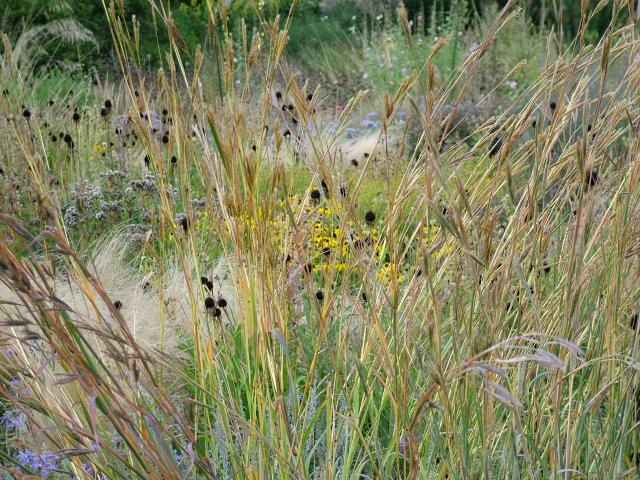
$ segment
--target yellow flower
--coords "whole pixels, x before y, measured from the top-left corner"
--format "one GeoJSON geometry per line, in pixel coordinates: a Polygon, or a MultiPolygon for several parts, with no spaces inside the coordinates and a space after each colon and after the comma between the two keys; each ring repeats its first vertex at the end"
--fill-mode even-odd
{"type": "Polygon", "coordinates": [[[399,271],[397,267],[393,264],[389,263],[385,263],[376,274],[376,277],[379,282],[384,285],[388,285],[394,278],[399,283],[405,282],[405,276],[403,272],[399,271]]]}

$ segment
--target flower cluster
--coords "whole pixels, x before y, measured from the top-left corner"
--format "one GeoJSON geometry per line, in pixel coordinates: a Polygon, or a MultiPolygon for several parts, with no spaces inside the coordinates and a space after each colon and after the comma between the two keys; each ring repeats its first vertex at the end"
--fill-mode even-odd
{"type": "Polygon", "coordinates": [[[27,424],[27,419],[23,412],[17,409],[9,409],[4,412],[0,417],[0,426],[9,431],[15,430],[18,431],[25,431],[27,424]]]}
{"type": "MultiPolygon", "coordinates": [[[[436,247],[438,239],[443,239],[438,236],[440,230],[439,225],[433,224],[428,226],[423,226],[422,231],[422,241],[424,247],[431,248],[436,247]]],[[[446,245],[438,249],[438,254],[449,254],[452,250],[452,245],[446,245]]]]}
{"type": "Polygon", "coordinates": [[[31,448],[18,451],[17,460],[22,467],[31,471],[43,478],[49,478],[54,471],[58,468],[59,456],[53,452],[49,452],[45,447],[42,452],[38,453],[34,452],[31,448]]]}
{"type": "MultiPolygon", "coordinates": [[[[133,245],[138,244],[141,237],[138,234],[140,229],[136,229],[135,225],[141,225],[145,235],[148,230],[153,230],[153,225],[157,218],[155,212],[154,201],[159,193],[159,188],[153,176],[149,174],[139,179],[132,179],[130,175],[119,170],[109,170],[102,173],[99,180],[93,183],[85,181],[73,183],[70,190],[71,194],[69,201],[62,209],[65,226],[72,232],[79,233],[90,230],[94,227],[96,221],[118,224],[123,223],[128,224],[130,232],[135,236],[133,245]]],[[[166,189],[166,193],[172,201],[176,201],[179,195],[177,188],[169,185],[166,189]]]]}
{"type": "MultiPolygon", "coordinates": [[[[262,210],[258,210],[258,221],[264,221],[270,232],[270,236],[278,247],[281,254],[291,258],[289,239],[303,239],[297,246],[302,247],[305,271],[310,274],[339,273],[344,272],[366,274],[368,269],[374,266],[376,280],[385,286],[393,280],[402,283],[409,278],[407,273],[414,268],[407,262],[395,263],[390,260],[384,238],[380,236],[374,211],[368,211],[361,222],[350,220],[342,223],[336,212],[337,208],[331,199],[319,193],[321,189],[311,189],[307,195],[293,195],[279,202],[269,219],[262,210]],[[295,218],[300,219],[296,227],[292,227],[285,204],[288,204],[295,218]],[[364,263],[357,260],[362,258],[370,260],[364,263]],[[306,201],[307,196],[311,202],[306,201]]],[[[422,245],[434,245],[438,233],[437,225],[423,230],[422,245]]],[[[245,226],[249,231],[254,231],[257,221],[248,215],[243,215],[245,226]]],[[[439,250],[449,252],[451,247],[446,247],[439,250]]]]}

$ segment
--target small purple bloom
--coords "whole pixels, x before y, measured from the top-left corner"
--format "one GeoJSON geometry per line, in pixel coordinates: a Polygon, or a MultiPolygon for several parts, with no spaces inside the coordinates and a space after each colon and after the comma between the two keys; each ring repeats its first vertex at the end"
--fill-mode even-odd
{"type": "Polygon", "coordinates": [[[380,126],[383,124],[379,121],[373,121],[369,119],[366,119],[362,121],[361,124],[362,125],[368,128],[375,128],[380,126]]]}
{"type": "Polygon", "coordinates": [[[90,464],[85,462],[83,465],[83,470],[89,475],[94,475],[94,470],[90,464]]]}
{"type": "Polygon", "coordinates": [[[44,478],[48,478],[51,474],[58,466],[57,459],[58,461],[58,455],[47,450],[46,449],[39,454],[36,454],[32,449],[25,449],[18,452],[18,460],[21,465],[44,478]]]}
{"type": "Polygon", "coordinates": [[[24,450],[20,450],[18,453],[18,459],[21,464],[26,466],[30,466],[32,464],[33,460],[35,457],[35,455],[31,449],[28,449],[24,450]]]}
{"type": "Polygon", "coordinates": [[[8,430],[25,430],[27,423],[27,418],[20,410],[16,409],[12,409],[4,412],[4,414],[0,416],[0,425],[4,426],[8,430]]]}

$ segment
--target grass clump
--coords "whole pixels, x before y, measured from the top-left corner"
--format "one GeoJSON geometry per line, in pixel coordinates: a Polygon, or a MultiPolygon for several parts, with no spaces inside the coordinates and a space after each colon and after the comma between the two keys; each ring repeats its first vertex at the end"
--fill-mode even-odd
{"type": "MultiPolygon", "coordinates": [[[[152,4],[168,33],[167,66],[148,77],[133,61],[140,53],[113,5],[106,10],[122,76],[122,83],[94,84],[81,102],[70,91],[61,103],[20,95],[36,85],[17,69],[1,80],[11,91],[0,98],[2,156],[0,232],[0,362],[1,466],[8,479],[31,475],[47,478],[555,478],[573,472],[592,479],[637,475],[637,228],[639,202],[637,153],[638,81],[636,27],[613,14],[609,31],[594,47],[576,41],[568,48],[550,32],[536,79],[512,92],[512,100],[494,111],[473,89],[480,67],[517,16],[512,0],[484,28],[485,34],[469,52],[441,38],[422,50],[402,8],[398,20],[412,61],[393,89],[380,96],[376,120],[362,140],[349,134],[368,93],[359,92],[338,110],[321,91],[291,72],[283,59],[291,17],[260,21],[260,34],[230,35],[223,7],[207,9],[208,24],[225,33],[216,53],[213,80],[203,51],[193,53],[188,69],[179,33],[161,5],[152,4]],[[439,63],[446,51],[458,52],[454,63],[439,63]]],[[[487,78],[489,91],[499,87],[504,78],[487,78]]]]}

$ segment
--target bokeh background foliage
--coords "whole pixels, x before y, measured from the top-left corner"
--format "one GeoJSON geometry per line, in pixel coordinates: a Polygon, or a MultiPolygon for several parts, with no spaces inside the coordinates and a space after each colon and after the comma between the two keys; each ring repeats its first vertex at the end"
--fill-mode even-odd
{"type": "MultiPolygon", "coordinates": [[[[14,43],[23,34],[33,28],[61,19],[72,19],[92,33],[96,42],[81,42],[74,44],[52,41],[40,50],[35,62],[41,66],[59,65],[87,70],[109,71],[113,70],[112,43],[102,0],[0,0],[0,28],[14,43]],[[72,66],[70,60],[76,60],[72,66]]],[[[311,65],[309,58],[320,49],[326,51],[335,45],[346,45],[363,40],[351,38],[354,28],[359,32],[375,32],[376,18],[385,13],[391,23],[396,21],[394,12],[400,2],[393,0],[299,0],[296,4],[287,52],[302,65],[311,65]]],[[[435,25],[445,25],[453,12],[464,17],[466,27],[478,13],[482,15],[488,9],[504,6],[507,0],[405,0],[409,17],[424,34],[433,34],[435,25]]],[[[141,61],[156,66],[163,58],[156,45],[168,42],[166,30],[160,26],[147,0],[117,0],[116,6],[133,29],[133,18],[139,24],[141,61]]],[[[170,13],[176,26],[189,48],[193,50],[210,34],[206,11],[206,0],[176,0],[160,2],[170,13]]],[[[256,30],[259,15],[266,19],[288,14],[292,6],[292,0],[234,0],[226,2],[230,31],[240,36],[243,21],[251,32],[256,30]]],[[[551,0],[522,0],[522,7],[533,25],[562,24],[567,38],[573,38],[578,31],[581,1],[564,2],[558,11],[551,0]]],[[[590,22],[587,40],[596,41],[604,31],[611,17],[611,3],[607,4],[590,22]]],[[[590,0],[594,7],[598,2],[590,0]]]]}

